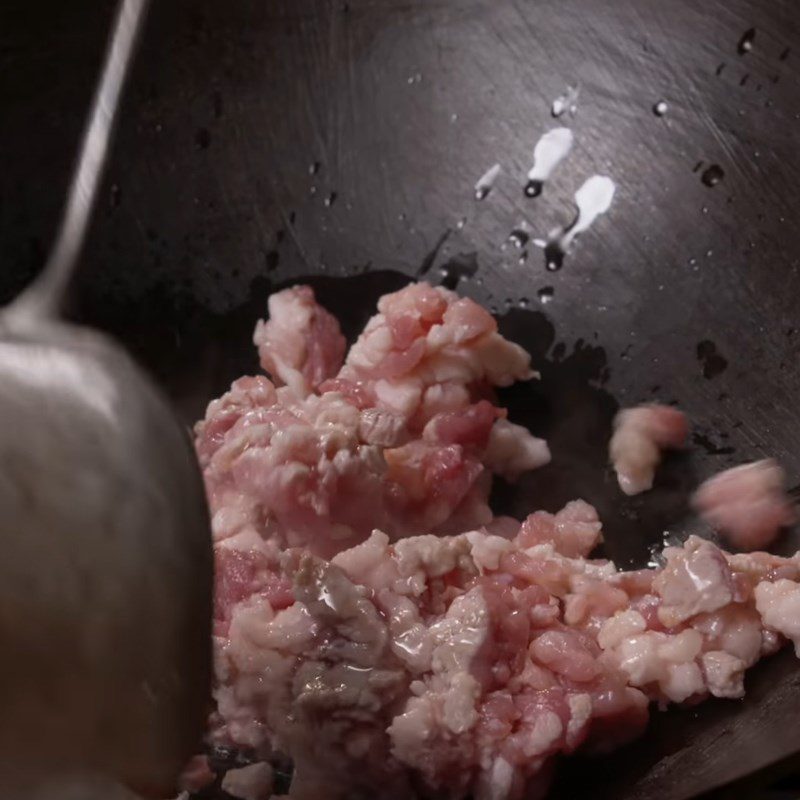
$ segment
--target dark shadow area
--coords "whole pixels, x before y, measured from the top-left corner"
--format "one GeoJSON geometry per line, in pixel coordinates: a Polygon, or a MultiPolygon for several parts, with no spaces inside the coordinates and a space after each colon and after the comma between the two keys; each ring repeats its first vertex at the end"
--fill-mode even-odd
{"type": "Polygon", "coordinates": [[[266,299],[274,287],[267,278],[259,278],[252,283],[249,301],[224,314],[216,314],[197,302],[189,291],[169,283],[157,284],[136,300],[103,292],[95,293],[90,285],[83,291],[75,315],[80,322],[93,325],[119,339],[165,390],[188,425],[202,417],[208,401],[223,392],[235,377],[253,373],[259,369],[257,353],[252,344],[252,334],[256,320],[266,315],[266,299]]]}
{"type": "Polygon", "coordinates": [[[619,490],[614,473],[608,463],[608,445],[619,404],[604,387],[608,374],[607,356],[602,347],[578,340],[570,353],[562,342],[557,345],[554,327],[542,312],[515,308],[500,319],[500,332],[531,352],[533,365],[541,374],[541,379],[513,386],[500,392],[500,403],[509,410],[510,418],[548,441],[553,461],[543,468],[524,475],[515,486],[496,480],[492,500],[495,511],[521,518],[535,508],[556,511],[573,499],[582,498],[596,507],[603,522],[606,538],[601,554],[614,560],[620,566],[645,566],[649,555],[649,545],[661,543],[664,531],[672,529],[687,515],[689,496],[696,483],[690,458],[684,454],[670,455],[659,468],[653,490],[638,497],[628,497],[619,490]]]}
{"type": "Polygon", "coordinates": [[[94,325],[119,339],[151,373],[175,403],[184,421],[189,425],[203,415],[207,402],[225,391],[235,378],[260,371],[256,349],[252,343],[252,335],[257,320],[267,316],[267,299],[271,293],[289,285],[305,283],[313,287],[320,302],[337,316],[349,341],[353,340],[375,310],[378,297],[405,285],[411,279],[398,272],[376,271],[342,278],[315,276],[293,279],[276,285],[264,277],[252,281],[247,302],[219,315],[197,302],[190,292],[179,286],[159,284],[135,302],[123,296],[93,291],[90,285],[84,290],[74,316],[82,322],[94,325]]]}

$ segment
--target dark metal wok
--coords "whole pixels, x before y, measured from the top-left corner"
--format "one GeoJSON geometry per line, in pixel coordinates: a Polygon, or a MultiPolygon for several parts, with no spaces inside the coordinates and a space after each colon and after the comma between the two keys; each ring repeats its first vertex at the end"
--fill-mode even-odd
{"type": "MultiPolygon", "coordinates": [[[[160,379],[190,423],[232,378],[257,368],[249,334],[271,288],[309,277],[321,299],[353,332],[368,316],[377,296],[422,272],[498,310],[505,331],[530,349],[543,374],[540,387],[511,390],[504,399],[515,417],[551,440],[555,461],[514,490],[499,489],[497,504],[521,514],[534,507],[553,509],[578,494],[597,506],[607,526],[607,553],[621,564],[641,564],[664,533],[690,530],[687,495],[699,479],[723,467],[768,455],[780,458],[794,484],[800,481],[800,369],[800,228],[800,9],[794,1],[588,0],[172,0],[155,4],[134,73],[76,301],[76,316],[116,334],[160,379]],[[678,402],[695,423],[692,453],[667,463],[652,494],[624,500],[605,469],[605,446],[616,407],[653,398],[678,402]],[[515,246],[508,236],[525,219],[537,236],[570,219],[574,189],[595,171],[613,176],[619,191],[610,212],[581,238],[560,272],[546,272],[541,249],[515,246]],[[580,84],[577,115],[561,118],[577,135],[574,152],[538,199],[525,198],[523,188],[535,139],[554,124],[549,105],[570,84],[580,84]],[[495,161],[505,168],[489,198],[476,202],[472,184],[495,161]],[[700,178],[712,163],[725,174],[713,187],[700,178]],[[652,107],[662,99],[669,107],[662,117],[652,107]]],[[[52,235],[114,3],[5,0],[0,9],[0,257],[0,302],[14,297],[39,266],[52,235]]],[[[791,796],[791,754],[800,747],[800,665],[787,651],[753,670],[744,702],[721,701],[655,716],[647,739],[602,762],[581,761],[556,783],[558,797],[678,799],[734,781],[720,796],[791,796]]],[[[781,543],[784,550],[798,549],[796,535],[781,543]]]]}

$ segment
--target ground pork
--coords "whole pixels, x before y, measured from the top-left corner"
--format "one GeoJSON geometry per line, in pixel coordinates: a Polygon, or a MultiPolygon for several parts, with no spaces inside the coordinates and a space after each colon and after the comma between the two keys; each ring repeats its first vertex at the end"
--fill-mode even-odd
{"type": "MultiPolygon", "coordinates": [[[[576,551],[575,541],[588,542],[584,521],[569,507],[544,523],[541,512],[530,516],[511,540],[478,530],[450,537],[420,536],[393,542],[382,532],[326,561],[306,553],[288,552],[275,569],[291,582],[293,602],[278,609],[258,595],[236,603],[226,635],[217,637],[219,709],[214,741],[254,749],[265,757],[276,750],[292,757],[295,767],[291,797],[311,797],[325,786],[325,797],[519,797],[557,754],[583,749],[604,751],[640,735],[648,718],[648,704],[742,696],[744,671],[761,657],[766,630],[799,641],[794,609],[800,602],[800,584],[786,579],[750,581],[746,573],[712,544],[692,537],[682,548],[671,548],[664,568],[653,570],[650,584],[603,561],[586,559],[576,551]],[[531,541],[531,531],[544,528],[549,538],[531,541]],[[363,754],[381,754],[364,765],[363,754]]],[[[772,558],[774,563],[796,571],[797,560],[772,558]]],[[[591,509],[581,502],[582,517],[590,517],[591,509]]]]}
{"type": "MultiPolygon", "coordinates": [[[[487,502],[493,472],[511,479],[548,461],[547,445],[508,420],[494,401],[493,388],[535,376],[523,350],[499,336],[494,319],[473,302],[425,284],[414,284],[385,298],[344,361],[338,325],[303,286],[272,296],[269,320],[255,331],[263,366],[272,375],[242,378],[209,407],[195,434],[210,503],[216,556],[214,713],[208,738],[213,747],[246,751],[257,765],[227,777],[222,788],[237,796],[259,798],[270,793],[274,774],[266,762],[294,763],[288,797],[298,800],[453,798],[503,800],[544,795],[559,754],[610,751],[643,733],[651,704],[695,702],[705,697],[741,698],[745,669],[789,639],[800,647],[800,561],[761,553],[729,554],[697,536],[665,551],[661,568],[620,572],[612,562],[588,557],[604,535],[594,507],[577,499],[555,514],[537,510],[522,522],[492,515],[487,502]]],[[[649,486],[660,448],[683,443],[686,421],[673,410],[650,407],[623,412],[611,450],[625,489],[649,486]]],[[[208,781],[207,762],[196,762],[187,785],[208,781]]]]}
{"type": "Polygon", "coordinates": [[[534,376],[527,353],[498,334],[495,320],[478,305],[441,288],[414,284],[379,301],[379,314],[371,319],[340,370],[343,343],[337,322],[316,304],[308,287],[293,287],[270,297],[271,320],[257,323],[256,336],[263,364],[275,381],[262,376],[240,378],[225,396],[210,403],[205,419],[196,426],[197,445],[213,516],[213,532],[217,542],[242,531],[252,531],[282,548],[303,547],[325,558],[365,540],[378,527],[394,538],[419,532],[452,533],[489,523],[493,517],[487,503],[492,471],[511,478],[550,461],[546,443],[506,420],[506,411],[492,403],[493,388],[534,376]]]}

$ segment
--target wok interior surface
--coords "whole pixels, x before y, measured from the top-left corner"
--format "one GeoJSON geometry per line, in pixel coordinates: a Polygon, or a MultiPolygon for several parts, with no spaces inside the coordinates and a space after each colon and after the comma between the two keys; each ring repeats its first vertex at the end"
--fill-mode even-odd
{"type": "MultiPolygon", "coordinates": [[[[115,334],[152,370],[190,424],[233,378],[258,369],[250,334],[271,289],[307,281],[352,337],[371,313],[378,297],[417,276],[451,285],[497,312],[503,333],[530,349],[542,382],[512,388],[501,398],[514,419],[551,441],[553,464],[495,492],[496,509],[519,515],[581,496],[598,508],[606,530],[605,553],[621,565],[644,564],[664,534],[703,530],[690,517],[687,498],[699,480],[725,467],[766,456],[779,458],[792,484],[800,483],[800,424],[797,413],[800,267],[798,119],[800,104],[800,13],[792,2],[627,0],[603,5],[587,0],[388,0],[237,2],[175,0],[154,6],[133,77],[76,297],[75,316],[115,334]],[[653,399],[678,403],[694,422],[692,452],[667,460],[652,492],[638,498],[623,498],[605,464],[610,424],[618,407],[653,399]],[[572,194],[593,173],[609,174],[618,185],[613,207],[577,243],[559,272],[547,272],[541,250],[508,241],[524,220],[531,240],[572,219],[572,194]],[[522,192],[533,145],[542,132],[559,124],[572,128],[577,145],[538,199],[522,192]],[[570,85],[580,86],[577,111],[554,121],[550,103],[570,85]],[[487,199],[475,201],[473,183],[495,161],[504,169],[487,199]],[[699,177],[713,163],[725,172],[712,188],[699,177]],[[756,29],[750,52],[736,46],[749,28],[756,29]],[[662,99],[669,107],[662,117],[651,110],[662,99]]],[[[11,0],[0,11],[0,97],[6,110],[0,136],[4,167],[0,180],[0,299],[12,298],[40,266],[54,227],[113,5],[79,0],[67,6],[47,1],[47,15],[11,0]]],[[[788,650],[751,671],[744,701],[718,701],[653,715],[650,732],[642,741],[604,760],[578,760],[556,783],[556,797],[684,798],[779,762],[781,774],[790,770],[800,703],[800,670],[788,650]]],[[[726,796],[762,796],[778,775],[760,774],[726,796]]],[[[783,553],[799,549],[795,532],[779,544],[783,553]]]]}

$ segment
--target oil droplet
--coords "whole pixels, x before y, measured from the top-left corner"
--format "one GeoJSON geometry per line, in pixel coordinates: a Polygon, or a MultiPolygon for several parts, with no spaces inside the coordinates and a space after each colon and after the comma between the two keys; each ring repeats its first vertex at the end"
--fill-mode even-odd
{"type": "Polygon", "coordinates": [[[689,259],[688,264],[691,266],[693,266],[697,264],[697,259],[693,257],[689,259]]]}
{"type": "Polygon", "coordinates": [[[310,193],[312,196],[317,194],[317,189],[316,185],[312,185],[310,188],[310,193]]]}
{"type": "Polygon", "coordinates": [[[526,263],[528,259],[529,255],[529,253],[527,249],[523,250],[520,256],[518,261],[520,265],[522,265],[526,263]]]}
{"type": "Polygon", "coordinates": [[[705,255],[709,258],[713,256],[713,251],[714,250],[710,249],[708,250],[707,250],[705,255]]]}
{"type": "Polygon", "coordinates": [[[325,198],[324,203],[326,207],[331,207],[335,203],[338,196],[337,192],[333,191],[325,198]]]}
{"type": "Polygon", "coordinates": [[[308,174],[312,176],[317,175],[321,167],[321,163],[318,161],[313,161],[309,166],[308,170],[308,174]]]}
{"type": "Polygon", "coordinates": [[[555,241],[547,244],[544,252],[546,269],[551,272],[559,271],[562,268],[565,254],[559,242],[555,241]]]}
{"type": "Polygon", "coordinates": [[[492,189],[496,180],[502,169],[500,164],[496,163],[485,172],[477,181],[474,188],[476,200],[482,201],[488,196],[492,189]]]}
{"type": "Polygon", "coordinates": [[[542,181],[534,180],[529,180],[526,184],[524,190],[525,197],[533,198],[538,197],[542,192],[544,183],[542,181]]]}
{"type": "Polygon", "coordinates": [[[737,50],[740,55],[744,55],[752,50],[754,40],[756,33],[756,28],[749,28],[742,36],[737,45],[737,50]]]}
{"type": "Polygon", "coordinates": [[[661,100],[654,104],[653,108],[653,112],[656,116],[661,117],[667,113],[668,109],[668,105],[665,100],[661,100]]]}
{"type": "Polygon", "coordinates": [[[708,207],[704,206],[703,206],[701,210],[703,214],[707,214],[708,212],[708,207]]]}
{"type": "MultiPolygon", "coordinates": [[[[650,557],[647,563],[647,566],[652,569],[656,569],[663,568],[666,564],[666,559],[663,554],[663,545],[662,545],[656,543],[649,545],[648,550],[650,557]]],[[[634,518],[638,518],[637,514],[634,518]]]]}
{"type": "Polygon", "coordinates": [[[523,297],[519,299],[518,303],[519,307],[524,309],[529,307],[530,303],[529,299],[527,297],[523,297]]]}
{"type": "Polygon", "coordinates": [[[728,360],[719,353],[715,344],[709,340],[703,340],[696,345],[696,355],[699,362],[700,360],[703,376],[707,379],[712,379],[716,377],[726,370],[728,366],[728,360]]]}
{"type": "Polygon", "coordinates": [[[522,227],[519,227],[512,230],[509,236],[509,240],[513,245],[519,249],[521,249],[528,243],[530,236],[528,232],[522,227]]]}
{"type": "Polygon", "coordinates": [[[550,233],[546,242],[538,239],[533,243],[544,248],[545,266],[548,271],[556,271],[562,267],[564,258],[575,238],[589,228],[597,217],[605,213],[610,207],[616,191],[615,183],[608,176],[594,175],[585,181],[575,194],[574,197],[578,212],[573,222],[568,227],[556,229],[550,233]]]}
{"type": "Polygon", "coordinates": [[[463,217],[458,220],[456,227],[460,230],[464,228],[466,224],[467,220],[466,217],[463,217]]]}
{"type": "Polygon", "coordinates": [[[476,252],[458,254],[445,263],[440,268],[440,272],[442,276],[442,286],[454,291],[461,280],[469,280],[475,276],[479,268],[476,252]]]}
{"type": "Polygon", "coordinates": [[[577,102],[579,94],[579,88],[568,85],[566,91],[554,100],[551,106],[551,114],[553,118],[558,118],[568,111],[572,114],[575,114],[577,110],[577,102]]]}
{"type": "Polygon", "coordinates": [[[537,296],[539,300],[542,304],[546,304],[552,301],[554,294],[554,288],[551,286],[545,286],[537,291],[537,296]]]}
{"type": "Polygon", "coordinates": [[[701,178],[703,184],[710,188],[712,188],[722,181],[724,177],[724,171],[718,164],[712,164],[702,173],[701,178]]]}

